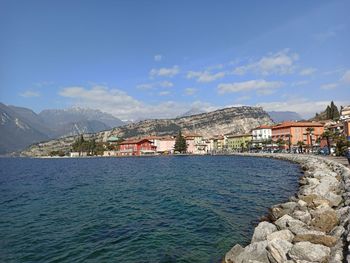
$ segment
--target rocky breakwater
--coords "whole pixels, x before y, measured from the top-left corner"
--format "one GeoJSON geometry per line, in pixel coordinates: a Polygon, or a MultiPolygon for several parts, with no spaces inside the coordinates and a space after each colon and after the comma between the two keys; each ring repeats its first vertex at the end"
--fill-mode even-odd
{"type": "Polygon", "coordinates": [[[245,247],[237,244],[225,255],[224,262],[229,263],[264,262],[264,263],[289,262],[350,262],[349,246],[350,240],[350,170],[341,164],[320,157],[283,154],[264,155],[248,154],[252,156],[271,157],[299,163],[305,174],[299,179],[300,187],[296,196],[290,197],[288,202],[272,206],[267,221],[261,222],[256,227],[250,244],[245,247]]]}

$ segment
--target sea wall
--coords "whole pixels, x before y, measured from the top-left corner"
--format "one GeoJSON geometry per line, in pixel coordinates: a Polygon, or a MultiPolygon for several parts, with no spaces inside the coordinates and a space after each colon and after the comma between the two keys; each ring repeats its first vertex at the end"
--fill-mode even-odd
{"type": "MultiPolygon", "coordinates": [[[[300,187],[296,195],[289,198],[288,202],[276,205],[270,208],[269,216],[255,227],[251,243],[245,247],[237,244],[226,254],[223,262],[230,263],[236,263],[261,262],[265,263],[296,262],[326,262],[333,263],[350,262],[349,246],[350,240],[350,170],[343,165],[325,158],[307,155],[279,154],[252,154],[241,154],[239,155],[282,159],[300,164],[305,174],[299,178],[300,187]]],[[[280,178],[283,180],[283,173],[280,178]]]]}

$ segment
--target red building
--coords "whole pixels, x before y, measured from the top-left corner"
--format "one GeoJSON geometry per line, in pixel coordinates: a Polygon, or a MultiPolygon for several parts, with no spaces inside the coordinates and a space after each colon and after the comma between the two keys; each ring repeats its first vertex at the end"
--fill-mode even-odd
{"type": "Polygon", "coordinates": [[[120,143],[120,146],[119,155],[124,156],[135,156],[150,155],[155,154],[156,150],[157,147],[153,145],[151,141],[147,139],[137,139],[133,140],[127,140],[120,143]]]}

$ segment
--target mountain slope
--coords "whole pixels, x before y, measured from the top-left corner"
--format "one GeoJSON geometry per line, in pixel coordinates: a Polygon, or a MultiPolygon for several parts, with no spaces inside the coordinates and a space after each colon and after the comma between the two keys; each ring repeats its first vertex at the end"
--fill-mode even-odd
{"type": "Polygon", "coordinates": [[[275,123],[279,123],[285,121],[297,121],[302,120],[302,118],[298,113],[289,111],[270,111],[268,113],[271,118],[275,123]]]}
{"type": "Polygon", "coordinates": [[[0,132],[1,136],[0,141],[0,154],[4,154],[22,149],[33,143],[40,141],[49,139],[49,136],[39,130],[32,124],[36,122],[35,116],[35,112],[33,116],[32,113],[26,112],[33,117],[32,122],[28,121],[19,114],[12,108],[0,103],[0,132]]]}
{"type": "MultiPolygon", "coordinates": [[[[233,107],[185,117],[181,117],[173,119],[163,119],[147,120],[115,128],[111,130],[92,134],[87,134],[83,137],[87,139],[95,139],[98,141],[106,141],[109,136],[117,136],[123,138],[128,138],[136,136],[163,135],[174,135],[180,130],[185,133],[197,133],[209,138],[214,135],[231,133],[236,134],[249,133],[251,129],[261,125],[271,125],[272,122],[268,114],[261,107],[233,107]]],[[[21,153],[25,156],[33,156],[48,155],[49,152],[58,150],[69,151],[72,143],[79,137],[72,136],[54,140],[47,142],[34,145],[21,153]]]]}

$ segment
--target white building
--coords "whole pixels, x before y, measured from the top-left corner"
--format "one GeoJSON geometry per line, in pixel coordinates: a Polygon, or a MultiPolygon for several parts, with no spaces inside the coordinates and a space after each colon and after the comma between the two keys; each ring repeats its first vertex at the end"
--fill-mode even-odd
{"type": "Polygon", "coordinates": [[[252,141],[253,145],[259,145],[263,142],[266,141],[271,140],[272,136],[272,131],[271,126],[262,125],[252,130],[252,141]]]}
{"type": "Polygon", "coordinates": [[[343,107],[340,113],[340,120],[349,120],[350,118],[350,105],[348,106],[343,107]]]}

